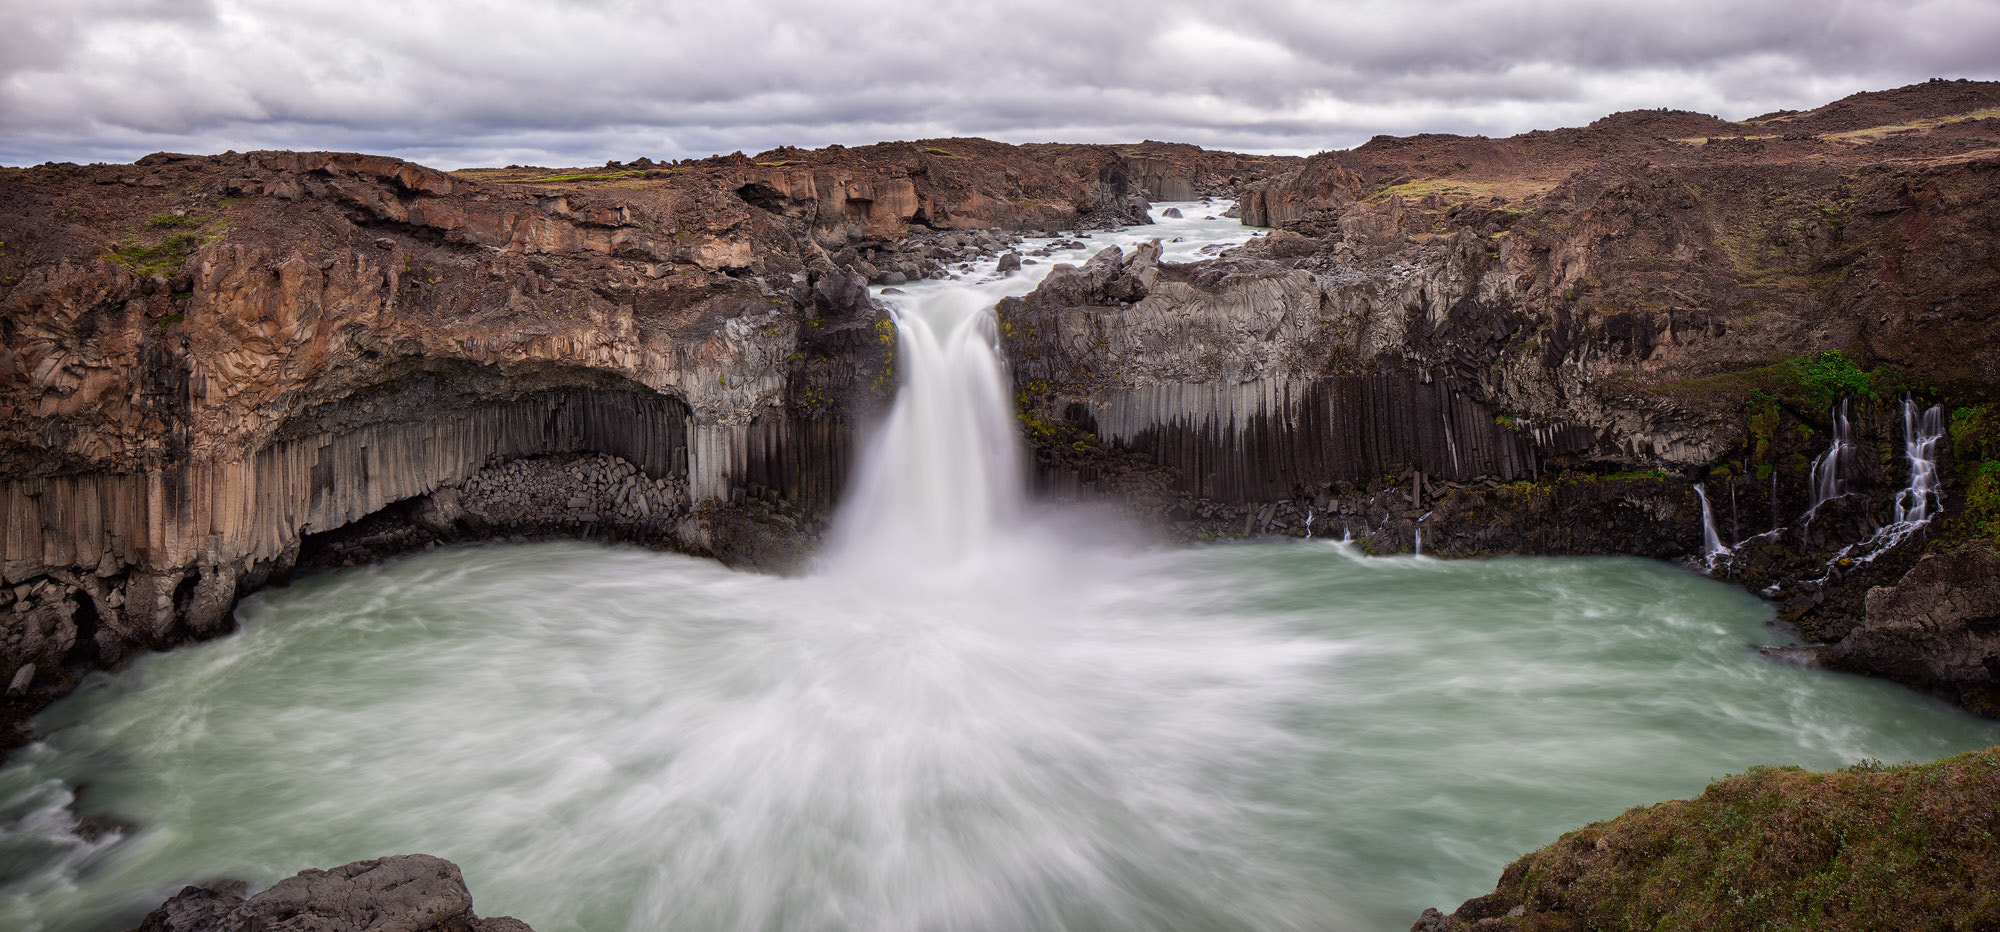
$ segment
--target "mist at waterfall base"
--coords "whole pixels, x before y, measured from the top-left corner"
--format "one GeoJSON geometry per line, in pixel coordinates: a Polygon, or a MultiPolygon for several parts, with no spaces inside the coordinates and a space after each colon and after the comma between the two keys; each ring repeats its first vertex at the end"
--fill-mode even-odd
{"type": "MultiPolygon", "coordinates": [[[[1077,543],[1078,524],[1021,502],[1019,448],[991,437],[1014,430],[985,308],[1033,284],[1022,277],[911,286],[900,307],[907,388],[866,461],[821,572],[790,580],[735,572],[701,559],[580,543],[461,547],[322,576],[252,596],[238,608],[243,631],[95,677],[39,720],[48,735],[0,769],[0,928],[59,931],[125,926],[186,883],[236,877],[261,887],[302,868],[419,850],[459,862],[482,915],[516,914],[544,932],[572,929],[1405,929],[1425,905],[1447,906],[1491,889],[1505,863],[1571,829],[1637,805],[1698,793],[1709,780],[1762,763],[1831,768],[1863,758],[1924,760],[2000,741],[2000,729],[1888,684],[1763,661],[1768,606],[1743,592],[1662,563],[1627,559],[1436,560],[1362,556],[1337,541],[1270,541],[1172,550],[1077,543]]],[[[1204,231],[1241,238],[1247,231],[1182,204],[1188,223],[1130,230],[1119,238],[1184,235],[1183,257],[1204,231]]]]}

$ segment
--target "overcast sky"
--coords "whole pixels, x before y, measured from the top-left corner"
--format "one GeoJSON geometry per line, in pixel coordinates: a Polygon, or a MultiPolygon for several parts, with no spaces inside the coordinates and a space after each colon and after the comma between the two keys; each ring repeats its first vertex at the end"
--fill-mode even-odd
{"type": "Polygon", "coordinates": [[[1290,2],[1023,0],[1014,3],[601,0],[0,0],[0,163],[127,161],[149,152],[273,148],[354,150],[397,155],[445,168],[504,164],[583,165],[648,156],[656,159],[951,135],[979,135],[1011,142],[1173,140],[1242,151],[1302,154],[1358,144],[1376,133],[1451,132],[1497,135],[1583,123],[1614,110],[1667,106],[1739,118],[1938,77],[2000,78],[2000,0],[1596,2],[1581,0],[1290,2]]]}

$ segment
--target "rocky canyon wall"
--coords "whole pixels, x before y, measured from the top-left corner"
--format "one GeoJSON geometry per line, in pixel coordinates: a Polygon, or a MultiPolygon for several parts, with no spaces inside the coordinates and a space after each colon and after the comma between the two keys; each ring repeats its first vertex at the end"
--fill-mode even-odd
{"type": "Polygon", "coordinates": [[[1668,110],[1617,114],[1587,126],[1497,140],[1449,136],[1382,137],[1354,150],[1322,154],[1253,190],[1243,218],[1280,228],[1208,263],[1160,263],[1158,249],[1108,250],[1080,268],[1057,268],[1033,294],[1000,308],[1024,421],[1051,494],[1110,495],[1192,537],[1275,533],[1353,536],[1369,549],[1465,555],[1499,552],[1620,552],[1686,558],[1704,551],[1699,483],[1729,553],[1711,569],[1775,597],[1813,645],[1804,654],[1849,669],[1885,674],[1989,712],[2000,689],[2000,644],[1969,619],[1938,626],[1935,662],[1917,660],[1903,601],[1887,597],[1924,554],[1991,548],[2000,538],[2000,501],[1985,475],[2000,475],[2000,315],[2000,84],[1938,81],[1741,123],[1668,110]],[[1896,519],[1897,495],[1911,480],[1904,401],[1954,424],[1937,457],[1949,507],[1892,549],[1862,544],[1896,519]],[[1862,453],[1842,459],[1839,497],[1814,511],[1817,466],[1832,440],[1838,403],[1862,453]]]}
{"type": "Polygon", "coordinates": [[[226,630],[235,598],[297,567],[344,563],[452,539],[559,534],[636,540],[773,568],[794,560],[837,501],[860,425],[894,392],[893,328],[863,286],[893,270],[937,276],[993,232],[1142,221],[1148,194],[1246,179],[1264,163],[1186,147],[1010,147],[978,139],[558,170],[522,168],[446,173],[391,159],[339,153],[266,152],[203,157],[156,155],[129,166],[50,165],[0,171],[0,680],[13,721],[71,687],[82,673],[148,649],[226,630]]]}

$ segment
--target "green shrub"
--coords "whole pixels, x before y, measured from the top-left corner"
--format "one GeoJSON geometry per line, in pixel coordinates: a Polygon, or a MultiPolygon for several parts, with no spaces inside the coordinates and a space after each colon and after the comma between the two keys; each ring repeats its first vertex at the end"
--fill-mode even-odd
{"type": "Polygon", "coordinates": [[[1852,396],[1876,400],[1872,375],[1858,368],[1843,352],[1830,350],[1811,356],[1800,356],[1788,361],[1787,366],[1793,379],[1813,402],[1829,405],[1840,398],[1852,396]]]}

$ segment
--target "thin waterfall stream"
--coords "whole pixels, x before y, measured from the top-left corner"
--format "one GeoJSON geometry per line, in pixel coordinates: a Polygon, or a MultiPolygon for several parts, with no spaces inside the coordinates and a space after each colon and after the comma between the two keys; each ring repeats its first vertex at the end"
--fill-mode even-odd
{"type": "Polygon", "coordinates": [[[1923,760],[2000,742],[2000,728],[1889,684],[1766,661],[1771,606],[1739,590],[1662,562],[1622,558],[1457,560],[1365,556],[1344,540],[1267,540],[1188,548],[1148,547],[1092,516],[1030,502],[1006,367],[993,338],[993,302],[1029,290],[1049,264],[1159,237],[1171,262],[1250,237],[1215,204],[1177,204],[1185,218],[1095,235],[1008,276],[986,260],[963,280],[913,283],[894,296],[904,387],[871,445],[817,570],[796,579],[747,574],[684,556],[578,542],[463,546],[315,577],[244,600],[241,632],[95,676],[38,720],[46,736],[0,767],[0,928],[52,932],[123,928],[185,884],[239,877],[260,888],[303,868],[419,850],[459,862],[483,915],[515,914],[540,930],[1404,930],[1424,906],[1449,906],[1490,889],[1506,863],[1566,831],[1760,765],[1923,760]]]}

